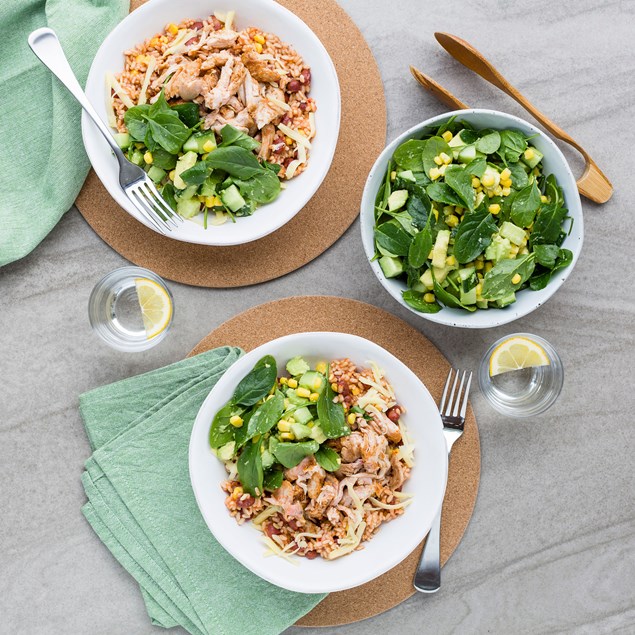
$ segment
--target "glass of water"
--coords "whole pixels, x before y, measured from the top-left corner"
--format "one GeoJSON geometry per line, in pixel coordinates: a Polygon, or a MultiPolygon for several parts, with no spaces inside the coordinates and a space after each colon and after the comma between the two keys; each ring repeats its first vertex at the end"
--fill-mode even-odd
{"type": "Polygon", "coordinates": [[[479,383],[481,391],[495,409],[505,415],[516,417],[527,417],[539,414],[548,409],[557,399],[562,389],[564,378],[564,369],[559,355],[550,343],[538,336],[526,333],[517,333],[500,338],[488,350],[482,360],[479,369],[479,383]],[[530,344],[537,345],[544,353],[546,364],[513,370],[490,376],[492,355],[511,340],[516,338],[529,340],[530,344]]]}
{"type": "Polygon", "coordinates": [[[174,315],[173,298],[164,281],[153,272],[143,268],[132,266],[125,266],[109,273],[97,283],[90,296],[88,309],[90,322],[93,329],[106,343],[118,350],[129,352],[146,350],[156,345],[167,335],[174,315]]]}

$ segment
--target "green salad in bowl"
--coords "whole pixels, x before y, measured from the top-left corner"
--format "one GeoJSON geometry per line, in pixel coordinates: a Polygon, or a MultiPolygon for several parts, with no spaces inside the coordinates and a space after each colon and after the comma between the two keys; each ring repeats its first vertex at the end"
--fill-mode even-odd
{"type": "Polygon", "coordinates": [[[375,200],[374,225],[374,256],[386,278],[403,280],[406,287],[402,292],[403,302],[419,313],[437,313],[445,307],[473,312],[477,309],[503,308],[516,302],[518,292],[524,289],[539,290],[546,288],[554,274],[572,263],[573,253],[562,246],[572,226],[563,191],[555,176],[543,169],[543,153],[531,143],[534,137],[515,129],[477,128],[459,116],[423,129],[420,134],[398,145],[389,161],[375,200]]]}

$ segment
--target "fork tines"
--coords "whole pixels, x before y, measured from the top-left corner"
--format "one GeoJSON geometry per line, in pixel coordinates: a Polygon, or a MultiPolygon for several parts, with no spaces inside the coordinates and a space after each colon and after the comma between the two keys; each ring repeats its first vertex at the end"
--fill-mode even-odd
{"type": "Polygon", "coordinates": [[[439,409],[442,417],[444,425],[459,427],[463,429],[467,407],[470,387],[472,378],[472,372],[466,370],[462,371],[451,368],[446,381],[439,409]]]}

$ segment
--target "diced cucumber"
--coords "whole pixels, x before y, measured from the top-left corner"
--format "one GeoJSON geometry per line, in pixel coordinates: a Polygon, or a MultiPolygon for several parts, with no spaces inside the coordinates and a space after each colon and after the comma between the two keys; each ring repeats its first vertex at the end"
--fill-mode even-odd
{"type": "Polygon", "coordinates": [[[181,173],[193,167],[196,163],[198,159],[196,152],[187,152],[179,158],[176,165],[175,170],[174,187],[180,190],[186,189],[187,185],[180,177],[181,173]]]}
{"type": "Polygon", "coordinates": [[[511,304],[515,302],[516,300],[515,292],[511,292],[510,294],[496,301],[496,305],[498,308],[502,308],[511,304]]]}
{"type": "Polygon", "coordinates": [[[425,286],[426,290],[432,290],[434,285],[433,282],[432,270],[429,267],[423,274],[420,278],[421,284],[425,286]]]}
{"type": "Polygon", "coordinates": [[[448,146],[452,148],[460,148],[467,145],[465,141],[464,142],[461,136],[464,131],[465,130],[461,130],[448,142],[448,146]]]}
{"type": "Polygon", "coordinates": [[[296,421],[301,424],[306,424],[313,419],[313,416],[308,408],[303,406],[293,411],[292,415],[295,420],[296,421]]]}
{"type": "Polygon", "coordinates": [[[308,371],[302,375],[299,381],[299,385],[313,392],[321,393],[324,388],[325,380],[323,375],[315,371],[308,371]]]}
{"type": "Polygon", "coordinates": [[[486,156],[482,153],[477,151],[475,144],[467,145],[460,150],[458,157],[459,162],[467,164],[477,158],[486,156]]]}
{"type": "Polygon", "coordinates": [[[508,221],[504,221],[501,225],[499,232],[502,237],[508,239],[516,245],[521,245],[525,238],[526,238],[524,229],[508,221]]]}
{"type": "Polygon", "coordinates": [[[462,286],[460,292],[460,300],[462,304],[476,304],[476,286],[468,291],[464,291],[462,286]]]}
{"type": "Polygon", "coordinates": [[[392,192],[388,199],[388,211],[394,211],[402,207],[406,203],[408,196],[408,190],[397,190],[392,192]]]}
{"type": "Polygon", "coordinates": [[[266,448],[265,448],[261,455],[262,466],[264,470],[270,467],[275,463],[275,459],[272,453],[266,448]]]}
{"type": "Polygon", "coordinates": [[[166,174],[166,171],[156,166],[152,165],[148,170],[148,176],[156,183],[160,183],[164,178],[166,174]]]}
{"type": "Polygon", "coordinates": [[[441,268],[445,266],[450,237],[450,230],[439,230],[433,249],[432,265],[436,268],[441,268]]]}
{"type": "Polygon", "coordinates": [[[492,239],[492,241],[485,251],[485,259],[497,262],[508,257],[509,252],[511,248],[511,243],[508,238],[504,238],[499,234],[495,234],[492,239]]]}
{"type": "Polygon", "coordinates": [[[448,265],[444,265],[444,267],[439,268],[433,266],[432,271],[433,269],[434,278],[437,283],[441,284],[445,281],[448,274],[451,271],[452,267],[448,265]]]}
{"type": "Polygon", "coordinates": [[[127,133],[117,133],[113,135],[117,144],[122,150],[127,149],[131,145],[132,141],[131,136],[127,133]]]}
{"type": "Polygon", "coordinates": [[[311,369],[309,365],[301,356],[296,356],[288,361],[286,365],[286,369],[289,374],[294,376],[302,375],[311,369]]]}
{"type": "Polygon", "coordinates": [[[246,203],[236,186],[232,184],[220,193],[220,197],[224,205],[233,212],[237,211],[241,208],[246,205],[246,203]]]}
{"type": "Polygon", "coordinates": [[[392,258],[396,258],[397,256],[381,246],[382,245],[377,245],[377,248],[379,252],[380,253],[384,256],[387,256],[392,258]]]}
{"type": "Polygon", "coordinates": [[[236,444],[235,441],[230,441],[224,445],[219,448],[216,453],[219,459],[223,461],[228,461],[232,459],[235,449],[236,444]]]}
{"type": "Polygon", "coordinates": [[[313,429],[303,424],[298,422],[290,423],[291,430],[298,441],[299,440],[307,438],[310,438],[312,430],[313,429]]]}
{"type": "Polygon", "coordinates": [[[140,150],[136,149],[135,149],[130,157],[130,161],[135,164],[141,167],[144,163],[143,154],[140,150]]]}
{"type": "Polygon", "coordinates": [[[400,275],[404,272],[403,262],[401,258],[397,257],[392,257],[383,255],[379,260],[379,264],[386,278],[392,278],[396,277],[400,275]]]}
{"type": "Polygon", "coordinates": [[[215,135],[213,131],[205,131],[203,132],[197,132],[191,135],[187,141],[183,144],[183,150],[195,152],[199,154],[208,153],[217,148],[215,135]]]}
{"type": "Polygon", "coordinates": [[[416,179],[412,170],[406,170],[397,173],[397,177],[401,178],[401,179],[416,183],[416,179]]]}
{"type": "Polygon", "coordinates": [[[483,309],[487,309],[489,305],[488,306],[488,301],[483,299],[477,299],[476,304],[478,308],[483,309]]]}
{"type": "Polygon", "coordinates": [[[295,406],[302,406],[306,405],[310,403],[309,399],[298,396],[296,390],[289,388],[286,392],[286,396],[291,404],[295,406]]]}
{"type": "Polygon", "coordinates": [[[542,160],[544,155],[538,150],[534,147],[530,146],[529,147],[533,152],[533,157],[530,159],[526,159],[524,153],[521,155],[521,159],[525,164],[531,168],[533,168],[542,160]]]}
{"type": "Polygon", "coordinates": [[[315,426],[311,428],[310,438],[314,439],[320,444],[325,442],[327,438],[322,429],[319,425],[315,425],[315,426]]]}
{"type": "Polygon", "coordinates": [[[463,281],[467,280],[473,276],[475,272],[475,267],[467,267],[465,268],[459,269],[458,274],[461,281],[463,281]]]}
{"type": "Polygon", "coordinates": [[[201,186],[200,193],[203,196],[216,196],[216,184],[214,183],[208,178],[204,182],[201,186]]]}
{"type": "Polygon", "coordinates": [[[425,293],[430,289],[424,285],[420,280],[411,285],[411,289],[414,291],[421,293],[425,293]]]}
{"type": "Polygon", "coordinates": [[[177,201],[177,213],[184,218],[188,219],[194,217],[200,213],[200,209],[201,203],[195,198],[179,198],[177,201]]]}

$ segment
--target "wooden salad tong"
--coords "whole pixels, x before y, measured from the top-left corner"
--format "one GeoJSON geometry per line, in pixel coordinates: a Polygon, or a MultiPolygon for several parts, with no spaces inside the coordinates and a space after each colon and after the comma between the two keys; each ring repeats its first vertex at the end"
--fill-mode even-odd
{"type": "MultiPolygon", "coordinates": [[[[451,34],[436,32],[435,36],[437,40],[449,54],[462,64],[510,96],[522,106],[555,137],[571,145],[581,153],[585,161],[585,169],[577,184],[580,194],[597,203],[604,203],[611,198],[613,191],[612,184],[585,150],[570,136],[541,112],[522,95],[513,85],[508,82],[484,56],[467,42],[451,34]]],[[[414,67],[410,66],[411,73],[424,88],[433,94],[443,103],[452,109],[468,109],[467,105],[456,97],[449,91],[414,67]]]]}

